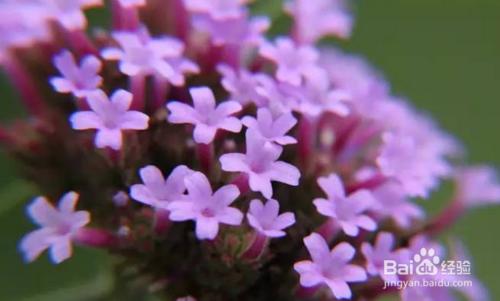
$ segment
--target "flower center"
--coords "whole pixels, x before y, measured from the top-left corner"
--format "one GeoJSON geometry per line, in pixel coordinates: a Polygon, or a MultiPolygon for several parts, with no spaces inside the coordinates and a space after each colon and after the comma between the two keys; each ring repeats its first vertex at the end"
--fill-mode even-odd
{"type": "Polygon", "coordinates": [[[205,217],[206,217],[210,218],[215,216],[215,211],[210,208],[206,208],[202,210],[201,214],[205,217]]]}

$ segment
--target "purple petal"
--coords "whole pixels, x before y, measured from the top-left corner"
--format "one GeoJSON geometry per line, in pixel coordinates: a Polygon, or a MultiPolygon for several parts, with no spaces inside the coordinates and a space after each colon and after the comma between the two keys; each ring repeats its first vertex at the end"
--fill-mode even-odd
{"type": "Polygon", "coordinates": [[[289,227],[294,224],[295,224],[296,220],[295,219],[295,215],[289,211],[278,216],[275,221],[274,220],[273,227],[276,229],[284,229],[289,227]]]}
{"type": "Polygon", "coordinates": [[[283,162],[279,161],[272,164],[272,169],[270,172],[270,176],[273,180],[284,183],[290,185],[297,186],[299,183],[300,175],[300,171],[294,166],[288,163],[283,162]]]}
{"type": "Polygon", "coordinates": [[[339,244],[331,251],[331,255],[336,261],[346,263],[350,261],[354,256],[356,251],[355,250],[349,243],[344,242],[339,244]]]}
{"type": "Polygon", "coordinates": [[[194,107],[196,111],[203,114],[207,114],[215,110],[215,98],[212,91],[207,87],[200,87],[196,88],[192,88],[189,90],[194,103],[194,107]]]}
{"type": "Polygon", "coordinates": [[[115,150],[119,150],[121,148],[122,144],[122,134],[120,130],[113,130],[107,129],[103,128],[105,129],[100,129],[96,134],[95,140],[95,144],[98,148],[102,148],[109,147],[115,150]]]}
{"type": "Polygon", "coordinates": [[[217,128],[212,127],[202,123],[197,123],[195,127],[193,137],[194,135],[194,140],[196,143],[203,144],[207,144],[211,143],[214,139],[216,134],[217,128]]]}
{"type": "Polygon", "coordinates": [[[103,123],[100,117],[94,112],[89,111],[85,111],[83,112],[77,112],[71,115],[70,120],[73,129],[77,130],[98,129],[102,127],[103,127],[103,123]]]}
{"type": "Polygon", "coordinates": [[[226,207],[221,214],[217,215],[217,219],[221,222],[220,223],[237,226],[235,225],[240,225],[243,219],[243,213],[239,210],[235,208],[230,207],[226,207]]]}
{"type": "Polygon", "coordinates": [[[191,107],[185,104],[178,102],[175,101],[167,103],[167,107],[170,112],[168,119],[169,122],[174,123],[187,123],[196,124],[198,121],[198,116],[195,110],[191,107]]]}
{"type": "Polygon", "coordinates": [[[207,178],[203,173],[199,172],[195,172],[184,179],[185,184],[189,194],[193,198],[202,201],[207,198],[212,196],[212,189],[210,184],[207,178]]]}
{"type": "Polygon", "coordinates": [[[120,124],[121,129],[132,130],[144,130],[148,128],[149,126],[149,116],[141,112],[135,111],[127,111],[129,112],[125,112],[123,116],[121,117],[120,124]]]}
{"type": "Polygon", "coordinates": [[[219,230],[219,225],[217,219],[213,218],[207,218],[201,217],[196,220],[196,232],[197,238],[201,240],[206,239],[210,239],[210,240],[214,239],[217,235],[219,230]]]}
{"type": "Polygon", "coordinates": [[[322,177],[318,179],[318,184],[327,195],[328,197],[333,199],[338,197],[341,198],[345,197],[345,192],[344,187],[341,180],[339,176],[335,174],[331,174],[330,176],[326,177],[322,177]]]}
{"type": "Polygon", "coordinates": [[[133,95],[129,92],[122,89],[120,89],[113,93],[111,97],[111,101],[114,107],[120,111],[125,112],[129,109],[133,99],[133,95]]]}
{"type": "Polygon", "coordinates": [[[328,286],[332,292],[336,299],[351,299],[352,295],[352,293],[349,287],[345,281],[341,280],[327,280],[326,282],[328,286]]]}
{"type": "Polygon", "coordinates": [[[215,201],[225,205],[226,206],[230,205],[240,194],[240,192],[237,186],[235,185],[225,185],[219,189],[213,194],[213,198],[215,201]]]}
{"type": "Polygon", "coordinates": [[[231,132],[238,133],[241,131],[242,127],[242,125],[239,119],[235,117],[230,117],[223,119],[218,125],[219,128],[224,129],[231,132]]]}
{"type": "Polygon", "coordinates": [[[260,192],[267,198],[271,198],[272,196],[273,191],[270,179],[264,176],[251,173],[249,176],[249,185],[252,191],[256,191],[260,192]]]}
{"type": "Polygon", "coordinates": [[[20,243],[19,248],[23,253],[25,261],[31,262],[37,259],[43,251],[50,247],[48,241],[52,232],[45,228],[43,228],[29,233],[23,237],[20,243]]]}
{"type": "Polygon", "coordinates": [[[68,238],[61,238],[51,245],[50,250],[50,256],[53,262],[57,264],[58,264],[64,261],[70,257],[71,257],[72,253],[72,249],[71,240],[68,238]]]}
{"type": "Polygon", "coordinates": [[[76,192],[67,192],[60,200],[58,206],[59,210],[63,213],[71,213],[75,211],[75,207],[78,200],[79,196],[76,192]]]}
{"type": "Polygon", "coordinates": [[[43,197],[38,197],[27,207],[27,211],[30,216],[35,222],[41,226],[49,226],[53,224],[58,218],[58,213],[51,203],[49,203],[47,199],[43,197]]]}
{"type": "Polygon", "coordinates": [[[225,154],[220,157],[219,160],[220,161],[222,170],[230,172],[248,172],[249,168],[248,164],[246,162],[246,157],[244,154],[236,153],[228,153],[230,154],[225,154]]]}
{"type": "Polygon", "coordinates": [[[326,242],[322,236],[316,233],[313,233],[308,236],[304,238],[304,242],[314,262],[320,264],[323,262],[330,262],[330,251],[328,246],[326,242]]]}

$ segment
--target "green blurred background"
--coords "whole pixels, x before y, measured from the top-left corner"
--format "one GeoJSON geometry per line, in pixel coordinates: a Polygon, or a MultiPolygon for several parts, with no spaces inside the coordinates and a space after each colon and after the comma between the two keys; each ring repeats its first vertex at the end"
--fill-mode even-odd
{"type": "MultiPolygon", "coordinates": [[[[500,138],[498,134],[500,106],[500,0],[368,0],[359,2],[356,7],[357,23],[353,39],[342,44],[343,48],[363,55],[385,74],[391,83],[395,93],[409,98],[420,108],[428,111],[448,130],[456,135],[468,147],[470,162],[488,162],[500,166],[500,138]]],[[[24,265],[17,251],[17,244],[22,235],[32,228],[24,213],[24,204],[35,192],[16,178],[14,165],[1,153],[0,165],[0,300],[12,301],[25,300],[41,301],[46,300],[54,301],[87,300],[110,287],[109,268],[109,258],[97,251],[77,249],[76,254],[72,259],[58,266],[51,265],[45,256],[33,264],[24,265]]],[[[474,260],[473,267],[479,277],[491,291],[492,300],[500,300],[500,242],[497,232],[500,228],[500,207],[474,210],[450,231],[462,238],[469,248],[474,260]]],[[[22,113],[5,81],[0,80],[0,117],[2,121],[9,120],[22,113]]],[[[269,11],[273,16],[278,14],[279,0],[263,1],[258,10],[269,11]]],[[[430,209],[436,211],[443,203],[436,200],[430,209]]]]}

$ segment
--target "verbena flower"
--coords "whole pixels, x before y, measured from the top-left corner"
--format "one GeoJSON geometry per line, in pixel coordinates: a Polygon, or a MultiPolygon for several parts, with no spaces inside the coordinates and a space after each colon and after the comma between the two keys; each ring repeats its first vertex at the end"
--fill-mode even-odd
{"type": "Polygon", "coordinates": [[[193,136],[195,141],[198,143],[208,144],[212,142],[218,129],[223,129],[232,132],[240,132],[242,126],[240,120],[231,116],[241,110],[241,105],[234,101],[226,101],[216,106],[215,96],[211,90],[207,87],[190,88],[190,93],[193,101],[194,107],[179,102],[173,101],[169,102],[167,106],[170,112],[168,119],[170,123],[189,123],[195,125],[193,136]]]}
{"type": "Polygon", "coordinates": [[[87,100],[92,111],[83,111],[74,113],[71,117],[71,122],[74,129],[79,130],[96,129],[97,131],[95,138],[95,145],[100,148],[109,147],[118,151],[122,146],[122,130],[144,130],[148,128],[149,117],[142,112],[134,111],[129,111],[133,96],[128,92],[124,90],[118,90],[109,99],[103,91],[99,91],[88,96],[87,100]]]}
{"type": "Polygon", "coordinates": [[[354,258],[356,250],[349,244],[343,241],[330,251],[328,245],[321,235],[313,233],[305,238],[304,242],[310,254],[312,261],[307,260],[295,263],[294,268],[300,275],[300,282],[302,286],[311,287],[322,284],[328,286],[336,299],[350,299],[352,295],[351,289],[349,288],[348,283],[355,282],[360,282],[366,280],[367,276],[365,271],[362,267],[348,263],[354,258]]]}
{"type": "Polygon", "coordinates": [[[250,116],[247,116],[242,119],[242,123],[251,130],[259,134],[268,141],[282,145],[293,144],[297,143],[297,141],[294,137],[285,135],[296,125],[297,121],[291,113],[287,113],[277,116],[277,118],[273,117],[272,112],[265,108],[260,108],[257,113],[257,119],[250,116]]]}
{"type": "Polygon", "coordinates": [[[78,231],[90,222],[90,214],[86,211],[74,211],[79,195],[73,191],[64,195],[60,200],[57,209],[45,198],[41,197],[35,199],[28,207],[28,213],[35,223],[39,224],[40,228],[26,235],[22,240],[20,244],[20,249],[24,254],[27,261],[34,261],[45,249],[50,249],[50,254],[51,258],[54,263],[59,263],[69,258],[72,254],[72,241],[78,231]]]}
{"type": "Polygon", "coordinates": [[[293,213],[287,212],[279,215],[279,205],[278,201],[271,199],[264,204],[259,199],[253,199],[250,204],[250,208],[247,217],[250,225],[260,233],[268,237],[281,237],[287,235],[283,230],[289,227],[295,223],[295,217],[293,213]]]}
{"type": "Polygon", "coordinates": [[[235,185],[226,185],[213,192],[210,184],[204,173],[196,172],[191,175],[187,176],[184,180],[188,193],[185,198],[173,201],[168,208],[171,212],[170,219],[174,221],[179,221],[194,220],[196,223],[196,234],[199,239],[214,239],[217,235],[219,231],[219,224],[224,224],[236,226],[241,224],[244,215],[238,209],[228,206],[233,203],[240,193],[238,189],[235,185]]]}

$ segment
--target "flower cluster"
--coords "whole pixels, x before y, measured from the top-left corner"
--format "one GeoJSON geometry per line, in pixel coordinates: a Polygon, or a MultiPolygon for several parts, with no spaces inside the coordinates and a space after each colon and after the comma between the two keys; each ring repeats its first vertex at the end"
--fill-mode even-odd
{"type": "MultiPolygon", "coordinates": [[[[217,0],[111,1],[112,28],[89,35],[84,9],[104,5],[100,0],[37,1],[5,1],[0,4],[0,66],[7,73],[32,117],[0,130],[0,143],[24,168],[25,174],[47,197],[62,197],[56,208],[47,198],[37,197],[28,207],[28,214],[40,228],[24,236],[19,247],[27,261],[34,261],[47,248],[54,263],[61,263],[72,255],[72,244],[104,249],[117,257],[116,279],[142,282],[165,300],[326,300],[335,299],[370,300],[396,291],[382,289],[384,281],[399,280],[398,276],[384,274],[384,260],[408,261],[413,251],[423,248],[441,249],[437,236],[469,208],[500,202],[500,186],[492,167],[456,165],[462,157],[461,146],[424,114],[399,97],[392,95],[385,80],[361,58],[315,44],[324,37],[349,38],[354,21],[346,0],[288,0],[283,8],[293,19],[293,29],[274,37],[264,35],[272,23],[264,16],[253,17],[247,0],[217,0]],[[456,187],[449,206],[438,216],[428,218],[416,199],[429,199],[444,181],[455,181],[456,187]]],[[[402,300],[452,300],[448,288],[410,288],[399,293],[402,300]]],[[[485,292],[462,291],[472,301],[485,292]]]]}

